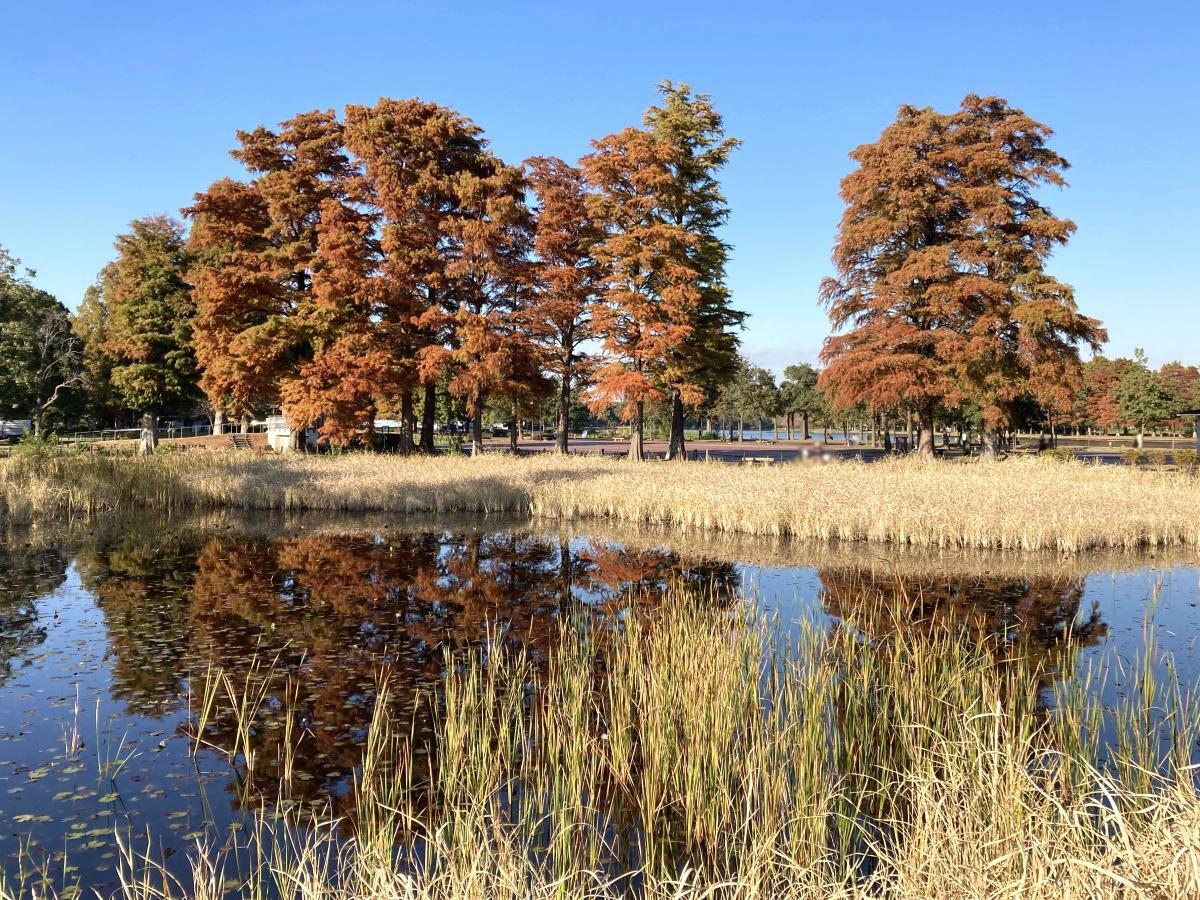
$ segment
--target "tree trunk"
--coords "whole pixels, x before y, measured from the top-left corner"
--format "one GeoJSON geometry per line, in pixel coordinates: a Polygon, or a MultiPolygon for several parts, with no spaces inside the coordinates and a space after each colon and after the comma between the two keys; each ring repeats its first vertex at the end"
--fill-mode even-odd
{"type": "Polygon", "coordinates": [[[561,453],[569,453],[569,441],[568,432],[570,408],[571,390],[570,380],[564,376],[561,380],[558,408],[558,425],[556,438],[557,450],[561,453]]]}
{"type": "Polygon", "coordinates": [[[426,382],[423,386],[423,397],[422,420],[420,442],[420,448],[424,453],[434,454],[434,426],[436,419],[436,382],[426,382]]]}
{"type": "Polygon", "coordinates": [[[635,461],[642,461],[644,457],[644,401],[637,401],[634,405],[634,414],[631,420],[630,429],[630,440],[628,458],[635,461]]]}
{"type": "Polygon", "coordinates": [[[483,403],[481,399],[478,406],[471,416],[471,456],[478,456],[482,454],[483,450],[482,416],[483,408],[483,403]]]}
{"type": "Polygon", "coordinates": [[[934,456],[934,407],[931,402],[926,402],[919,410],[919,438],[918,455],[931,460],[934,456]]]}
{"type": "Polygon", "coordinates": [[[684,411],[681,396],[676,389],[672,394],[672,405],[667,458],[673,460],[681,460],[686,459],[686,454],[684,428],[684,411]]]}
{"type": "Polygon", "coordinates": [[[518,414],[514,402],[512,410],[511,417],[508,424],[509,438],[509,450],[515,456],[518,452],[518,444],[520,436],[518,414]]]}
{"type": "Polygon", "coordinates": [[[157,447],[157,414],[148,411],[143,417],[142,426],[139,443],[139,455],[150,455],[154,453],[157,447]]]}
{"type": "Polygon", "coordinates": [[[803,411],[801,414],[802,428],[802,440],[806,441],[811,440],[810,429],[810,415],[808,411],[803,411]]]}
{"type": "Polygon", "coordinates": [[[744,418],[741,416],[739,416],[738,421],[738,437],[737,439],[739,443],[744,442],[744,418]]]}
{"type": "Polygon", "coordinates": [[[219,409],[214,411],[213,426],[213,434],[218,436],[226,434],[226,419],[224,411],[219,409]]]}
{"type": "Polygon", "coordinates": [[[981,455],[985,458],[991,460],[997,459],[999,450],[1000,436],[997,431],[985,427],[982,432],[982,448],[981,455]]]}
{"type": "Polygon", "coordinates": [[[402,391],[401,402],[401,430],[399,446],[399,452],[406,455],[412,453],[414,449],[415,416],[413,395],[411,390],[406,389],[402,391]]]}
{"type": "Polygon", "coordinates": [[[1144,423],[1139,423],[1137,436],[1136,439],[1136,449],[1141,450],[1144,446],[1145,427],[1144,423]]]}

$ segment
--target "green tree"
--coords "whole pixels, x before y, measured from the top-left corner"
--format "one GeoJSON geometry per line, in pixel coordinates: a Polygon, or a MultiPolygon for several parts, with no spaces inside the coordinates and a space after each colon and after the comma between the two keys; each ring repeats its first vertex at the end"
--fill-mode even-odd
{"type": "Polygon", "coordinates": [[[32,286],[29,280],[34,273],[28,269],[24,275],[19,273],[20,262],[0,247],[0,362],[0,418],[30,418],[35,433],[40,433],[46,416],[63,397],[65,392],[82,381],[79,341],[72,332],[70,317],[66,308],[53,296],[32,286]]]}
{"type": "Polygon", "coordinates": [[[132,221],[130,231],[116,238],[117,260],[103,272],[103,292],[108,310],[103,348],[112,360],[111,383],[114,397],[124,407],[143,413],[143,430],[139,452],[150,453],[156,448],[157,417],[168,408],[189,405],[200,398],[192,336],[192,322],[195,311],[190,289],[183,276],[186,265],[182,224],[166,216],[154,216],[132,221]]]}
{"type": "Polygon", "coordinates": [[[790,440],[795,416],[800,415],[802,423],[803,440],[810,440],[810,422],[812,417],[821,413],[828,405],[825,397],[818,385],[819,371],[810,364],[804,363],[786,367],[783,381],[780,387],[780,410],[787,418],[787,426],[790,440]]]}
{"type": "Polygon", "coordinates": [[[1172,393],[1157,374],[1149,368],[1144,352],[1139,347],[1135,352],[1134,365],[1115,388],[1114,395],[1122,418],[1136,425],[1138,430],[1137,445],[1139,449],[1143,446],[1145,429],[1147,425],[1169,419],[1173,411],[1173,400],[1172,393]]]}
{"type": "Polygon", "coordinates": [[[105,349],[107,330],[108,310],[104,295],[104,273],[95,283],[87,288],[78,310],[72,320],[72,331],[81,344],[81,360],[83,372],[83,386],[86,392],[90,415],[102,414],[106,417],[114,417],[118,410],[111,386],[112,360],[105,349]]]}
{"type": "Polygon", "coordinates": [[[743,437],[745,421],[750,420],[757,423],[760,435],[763,420],[775,416],[780,408],[780,393],[771,372],[740,358],[733,378],[721,389],[716,406],[717,414],[724,418],[737,421],[739,442],[743,437]]]}

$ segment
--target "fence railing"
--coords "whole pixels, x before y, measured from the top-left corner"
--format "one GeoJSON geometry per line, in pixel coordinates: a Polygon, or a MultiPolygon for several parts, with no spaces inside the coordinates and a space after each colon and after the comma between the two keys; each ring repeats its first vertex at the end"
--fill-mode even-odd
{"type": "MultiPolygon", "coordinates": [[[[139,440],[142,430],[139,426],[131,428],[118,428],[57,434],[58,440],[65,443],[86,443],[127,440],[139,440]]],[[[168,440],[208,436],[213,434],[212,426],[207,424],[197,424],[182,426],[162,426],[156,429],[156,434],[159,440],[168,440]]],[[[249,427],[249,433],[261,433],[266,431],[266,422],[253,422],[249,427]]],[[[240,432],[240,426],[235,423],[225,427],[225,435],[240,432]]]]}

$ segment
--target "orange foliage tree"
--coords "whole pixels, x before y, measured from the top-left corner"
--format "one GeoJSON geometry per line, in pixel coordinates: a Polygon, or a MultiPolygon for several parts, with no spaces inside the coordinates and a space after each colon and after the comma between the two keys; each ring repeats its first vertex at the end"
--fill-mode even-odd
{"type": "Polygon", "coordinates": [[[1096,349],[1107,337],[1099,322],[1078,313],[1071,288],[1044,272],[1051,250],[1067,242],[1075,225],[1055,216],[1034,196],[1039,187],[1064,185],[1065,160],[1046,146],[1051,130],[1000,99],[969,95],[955,114],[905,106],[876,142],[858,147],[851,155],[859,167],[843,179],[841,193],[846,205],[834,251],[837,275],[822,282],[821,293],[836,333],[825,342],[821,383],[840,407],[862,402],[877,410],[903,405],[916,407],[921,421],[921,452],[931,456],[935,410],[971,402],[983,413],[986,447],[994,449],[995,432],[1012,426],[1019,398],[1037,395],[1061,404],[1051,386],[1065,378],[1078,379],[1080,344],[1096,349]]]}
{"type": "Polygon", "coordinates": [[[534,273],[537,288],[523,314],[529,330],[544,345],[546,367],[558,381],[557,416],[557,445],[559,452],[567,453],[570,405],[573,386],[590,375],[593,359],[580,349],[592,336],[592,308],[599,290],[602,271],[592,252],[603,233],[588,211],[588,189],[581,170],[553,157],[535,157],[526,161],[526,178],[538,204],[534,248],[537,256],[534,273]]]}
{"type": "Polygon", "coordinates": [[[417,99],[401,100],[382,98],[373,106],[348,105],[345,116],[345,143],[361,163],[371,203],[378,209],[382,276],[387,282],[383,315],[391,325],[391,348],[407,365],[407,376],[399,388],[399,413],[402,424],[401,449],[406,451],[414,444],[415,420],[413,390],[419,386],[423,393],[421,447],[432,453],[437,374],[431,368],[422,379],[418,367],[420,350],[450,340],[444,321],[430,310],[440,311],[451,282],[446,270],[456,250],[446,236],[450,220],[461,215],[456,179],[464,172],[482,173],[487,165],[480,127],[450,108],[417,99]]]}
{"type": "MultiPolygon", "coordinates": [[[[240,147],[231,153],[254,177],[248,184],[225,179],[197,196],[185,213],[195,222],[190,242],[195,258],[191,275],[197,307],[196,352],[204,373],[201,383],[215,407],[245,414],[252,405],[273,405],[303,389],[297,386],[303,367],[314,359],[314,328],[322,319],[314,309],[313,278],[321,264],[319,250],[322,212],[331,209],[327,201],[341,202],[353,169],[342,147],[341,125],[332,111],[312,111],[285,121],[276,132],[261,126],[250,132],[238,132],[240,147]]],[[[308,425],[307,417],[294,417],[293,426],[308,425]]]]}
{"type": "Polygon", "coordinates": [[[582,160],[583,171],[595,190],[591,198],[591,213],[606,233],[593,252],[608,270],[602,300],[595,309],[594,325],[610,361],[599,368],[592,396],[596,403],[620,402],[631,426],[630,459],[642,459],[645,402],[669,398],[672,408],[671,456],[682,456],[682,406],[702,402],[735,371],[737,341],[731,330],[743,317],[730,308],[723,279],[727,248],[715,233],[728,214],[715,177],[737,142],[724,136],[721,119],[705,95],[693,96],[689,87],[665,82],[660,86],[665,106],[650,108],[644,117],[644,128],[630,128],[593,142],[593,151],[582,160]]]}
{"type": "Polygon", "coordinates": [[[464,402],[471,421],[471,449],[476,454],[482,451],[482,417],[489,400],[504,400],[514,406],[524,394],[542,392],[545,387],[532,337],[521,325],[522,311],[529,302],[531,287],[532,216],[525,202],[525,184],[522,172],[488,153],[482,153],[474,170],[457,172],[452,180],[456,206],[454,213],[444,219],[442,237],[448,258],[445,271],[448,286],[441,292],[439,305],[431,307],[418,320],[424,326],[447,334],[447,342],[428,345],[420,353],[423,378],[447,377],[450,392],[464,402]]]}

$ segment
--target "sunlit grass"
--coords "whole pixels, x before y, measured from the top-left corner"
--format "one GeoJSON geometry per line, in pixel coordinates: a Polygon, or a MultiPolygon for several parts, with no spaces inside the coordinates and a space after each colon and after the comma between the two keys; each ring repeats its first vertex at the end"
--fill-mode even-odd
{"type": "Polygon", "coordinates": [[[877,462],[747,468],[720,463],[636,464],[609,459],[547,455],[526,458],[402,457],[359,454],[323,457],[191,453],[149,458],[70,455],[30,462],[19,459],[0,463],[0,510],[3,518],[20,523],[51,516],[91,517],[128,508],[434,513],[530,512],[544,519],[572,520],[591,519],[692,530],[825,541],[855,541],[923,548],[963,548],[1070,552],[1108,548],[1200,547],[1200,479],[1193,473],[1018,458],[998,463],[947,463],[902,459],[877,462]]]}

